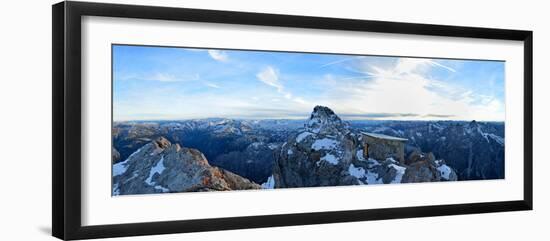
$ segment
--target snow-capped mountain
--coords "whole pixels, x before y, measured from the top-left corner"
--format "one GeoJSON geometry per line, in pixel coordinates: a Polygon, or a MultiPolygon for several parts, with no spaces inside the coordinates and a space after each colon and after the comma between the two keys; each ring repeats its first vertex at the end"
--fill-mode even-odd
{"type": "Polygon", "coordinates": [[[257,183],[263,183],[265,188],[274,187],[371,184],[451,180],[466,180],[495,179],[504,177],[504,124],[496,122],[428,121],[380,121],[364,120],[344,121],[328,107],[316,106],[308,119],[296,120],[240,120],[221,118],[216,118],[176,121],[116,122],[113,127],[113,163],[116,165],[129,159],[132,154],[161,137],[176,145],[199,150],[209,161],[209,165],[231,172],[257,183]],[[404,162],[390,158],[373,159],[368,157],[361,143],[361,136],[363,131],[397,137],[406,138],[404,162]]]}
{"type": "Polygon", "coordinates": [[[351,131],[349,124],[344,122],[329,108],[321,106],[316,106],[305,127],[298,133],[290,137],[282,146],[276,160],[273,170],[273,176],[262,186],[275,188],[353,185],[413,182],[444,181],[457,180],[453,169],[446,165],[444,160],[435,160],[433,154],[416,153],[410,156],[410,165],[405,165],[391,158],[384,160],[377,160],[367,157],[365,147],[360,144],[360,135],[351,131]]]}

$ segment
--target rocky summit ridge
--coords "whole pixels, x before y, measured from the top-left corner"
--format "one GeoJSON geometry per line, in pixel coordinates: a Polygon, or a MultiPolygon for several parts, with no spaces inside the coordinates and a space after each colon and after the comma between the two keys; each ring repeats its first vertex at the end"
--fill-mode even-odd
{"type": "Polygon", "coordinates": [[[417,182],[450,181],[457,180],[455,171],[447,165],[444,160],[436,160],[432,153],[415,152],[408,157],[407,165],[400,163],[392,158],[384,160],[376,160],[368,157],[360,141],[361,136],[350,131],[348,124],[340,119],[330,108],[322,106],[316,106],[303,129],[289,138],[282,146],[277,155],[273,170],[273,174],[264,186],[276,188],[353,185],[376,184],[417,182]]]}
{"type": "Polygon", "coordinates": [[[229,190],[257,189],[261,188],[259,185],[231,172],[225,170],[221,168],[211,166],[205,156],[198,150],[191,148],[182,147],[178,144],[173,144],[164,137],[159,137],[139,149],[129,156],[125,161],[114,164],[112,173],[113,179],[112,195],[138,194],[154,193],[229,190]]]}

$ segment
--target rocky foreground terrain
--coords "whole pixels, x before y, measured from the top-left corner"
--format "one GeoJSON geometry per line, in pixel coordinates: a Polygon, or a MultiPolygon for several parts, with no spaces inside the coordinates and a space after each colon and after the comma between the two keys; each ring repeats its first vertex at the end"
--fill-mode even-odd
{"type": "Polygon", "coordinates": [[[178,144],[172,144],[167,139],[160,137],[137,150],[124,161],[114,164],[112,169],[113,181],[113,195],[157,193],[174,192],[217,191],[252,189],[260,189],[259,185],[248,180],[240,176],[220,168],[211,166],[203,154],[199,150],[182,147],[178,144]]]}
{"type": "Polygon", "coordinates": [[[215,118],[198,120],[145,122],[127,122],[115,123],[113,129],[113,195],[151,193],[302,187],[403,183],[495,179],[504,178],[504,123],[493,122],[433,121],[343,121],[328,107],[316,106],[307,120],[236,120],[215,118]],[[401,163],[391,158],[380,160],[367,157],[361,143],[361,131],[383,134],[407,139],[405,147],[405,162],[401,163]]]}

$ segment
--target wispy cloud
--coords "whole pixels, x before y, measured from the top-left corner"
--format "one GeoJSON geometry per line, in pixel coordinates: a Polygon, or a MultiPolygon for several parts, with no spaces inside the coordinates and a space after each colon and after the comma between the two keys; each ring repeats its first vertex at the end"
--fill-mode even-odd
{"type": "Polygon", "coordinates": [[[283,93],[284,92],[284,88],[282,84],[279,81],[278,73],[277,72],[273,67],[269,66],[259,72],[256,76],[259,80],[266,84],[275,88],[276,88],[279,93],[283,93]]]}
{"type": "Polygon", "coordinates": [[[351,61],[354,61],[360,59],[365,58],[365,56],[352,56],[354,57],[345,58],[338,60],[327,63],[323,65],[321,65],[321,68],[327,67],[333,65],[339,64],[351,61]]]}
{"type": "Polygon", "coordinates": [[[221,88],[219,85],[209,82],[205,82],[205,85],[209,87],[218,89],[221,88]]]}
{"type": "MultiPolygon", "coordinates": [[[[182,82],[199,80],[200,79],[200,75],[199,74],[189,75],[178,75],[165,73],[157,72],[152,74],[144,76],[142,79],[146,80],[164,82],[182,82]]],[[[134,78],[138,78],[140,77],[136,77],[134,78]]]]}
{"type": "Polygon", "coordinates": [[[211,58],[217,61],[224,62],[228,60],[228,55],[225,51],[221,50],[208,50],[208,53],[211,58]]]}
{"type": "Polygon", "coordinates": [[[279,78],[279,74],[277,70],[270,66],[269,66],[259,72],[256,76],[259,80],[267,85],[268,85],[275,88],[279,94],[280,94],[286,99],[301,104],[306,104],[309,103],[302,98],[293,96],[293,94],[285,89],[284,85],[280,82],[279,78]]]}

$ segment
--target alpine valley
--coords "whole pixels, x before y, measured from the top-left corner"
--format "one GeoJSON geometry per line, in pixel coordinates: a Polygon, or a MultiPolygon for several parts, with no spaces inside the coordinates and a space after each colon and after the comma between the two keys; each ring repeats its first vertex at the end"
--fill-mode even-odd
{"type": "Polygon", "coordinates": [[[454,121],[417,121],[343,120],[328,107],[316,106],[309,117],[299,120],[266,119],[256,120],[214,118],[171,121],[136,121],[114,122],[112,130],[112,195],[179,192],[214,191],[255,189],[355,185],[499,179],[504,178],[504,122],[454,121]],[[380,158],[380,151],[374,149],[375,145],[365,144],[367,136],[384,140],[375,147],[383,152],[390,149],[389,143],[403,144],[403,159],[392,156],[380,158]]]}

